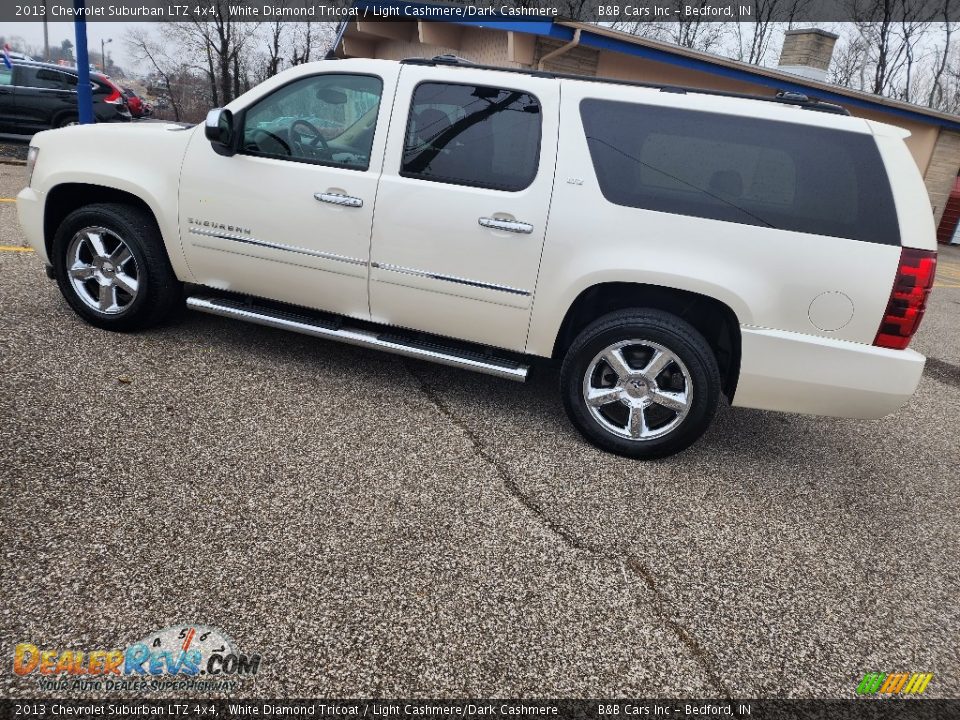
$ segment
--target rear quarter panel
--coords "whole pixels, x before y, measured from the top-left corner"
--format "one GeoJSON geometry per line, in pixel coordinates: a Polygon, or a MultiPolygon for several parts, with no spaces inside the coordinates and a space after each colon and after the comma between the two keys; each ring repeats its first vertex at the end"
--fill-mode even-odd
{"type": "Polygon", "coordinates": [[[747,111],[757,117],[832,125],[848,130],[872,133],[866,122],[766,103],[660,92],[655,90],[569,81],[563,83],[558,162],[547,235],[528,340],[528,352],[549,356],[567,310],[580,293],[595,284],[607,282],[643,283],[690,291],[717,299],[732,308],[742,326],[768,328],[865,343],[872,342],[887,302],[901,247],[747,225],[620,206],[606,200],[600,190],[580,118],[579,103],[587,97],[741,114],[747,111]],[[810,304],[823,293],[844,293],[853,305],[853,316],[841,327],[826,331],[814,325],[810,317],[810,304]]]}
{"type": "Polygon", "coordinates": [[[876,142],[886,167],[899,219],[902,246],[927,250],[936,250],[936,227],[933,211],[922,175],[903,139],[909,136],[908,132],[900,128],[868,120],[869,127],[873,130],[876,142]]]}

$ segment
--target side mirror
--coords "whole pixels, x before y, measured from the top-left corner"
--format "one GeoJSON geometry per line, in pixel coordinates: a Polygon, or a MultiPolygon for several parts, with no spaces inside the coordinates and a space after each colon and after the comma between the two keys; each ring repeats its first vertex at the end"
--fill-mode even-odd
{"type": "Polygon", "coordinates": [[[205,136],[211,143],[215,151],[221,154],[230,155],[235,154],[234,146],[235,132],[232,111],[221,108],[216,108],[208,112],[205,123],[205,136]]]}

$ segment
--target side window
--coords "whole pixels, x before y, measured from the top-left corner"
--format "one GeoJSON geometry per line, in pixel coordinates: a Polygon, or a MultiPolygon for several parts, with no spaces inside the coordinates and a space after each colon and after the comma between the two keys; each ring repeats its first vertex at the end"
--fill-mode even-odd
{"type": "Polygon", "coordinates": [[[529,186],[537,175],[541,137],[541,108],[536,98],[526,92],[492,87],[442,83],[422,83],[415,89],[406,131],[401,170],[402,176],[447,183],[508,191],[519,191],[529,186]]]}
{"type": "Polygon", "coordinates": [[[731,188],[724,188],[724,182],[736,184],[739,178],[739,197],[751,202],[767,203],[784,208],[792,205],[795,198],[797,168],[792,158],[784,150],[730,142],[719,144],[706,138],[681,138],[672,134],[651,132],[642,146],[638,181],[646,187],[689,192],[691,186],[717,190],[721,196],[731,188]],[[678,170],[677,174],[665,173],[663,169],[678,170]]]}
{"type": "Polygon", "coordinates": [[[0,66],[0,85],[12,85],[12,70],[4,66],[0,66]]]}
{"type": "Polygon", "coordinates": [[[362,170],[368,169],[382,91],[382,82],[379,78],[365,75],[325,74],[303,78],[280,88],[247,109],[243,123],[242,153],[362,170]]]}
{"type": "Polygon", "coordinates": [[[36,87],[36,68],[25,66],[15,66],[14,71],[14,82],[17,86],[24,87],[36,87]]]}
{"type": "Polygon", "coordinates": [[[67,89],[64,74],[58,71],[45,68],[22,67],[19,84],[26,87],[49,89],[67,89]]]}
{"type": "Polygon", "coordinates": [[[612,203],[651,210],[773,228],[889,244],[900,244],[899,232],[889,182],[875,143],[870,135],[820,127],[739,116],[603,100],[583,99],[580,110],[593,165],[604,197],[612,203]]]}

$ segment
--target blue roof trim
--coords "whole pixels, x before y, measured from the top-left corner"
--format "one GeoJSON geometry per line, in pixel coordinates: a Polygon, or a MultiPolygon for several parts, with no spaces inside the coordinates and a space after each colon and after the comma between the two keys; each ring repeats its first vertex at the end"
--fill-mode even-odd
{"type": "MultiPolygon", "coordinates": [[[[554,37],[560,39],[573,39],[573,30],[564,26],[554,25],[553,20],[519,20],[514,16],[494,14],[473,20],[466,19],[434,20],[428,17],[407,16],[402,13],[404,7],[416,8],[439,7],[434,3],[408,2],[404,0],[354,0],[353,6],[363,10],[390,8],[398,10],[401,14],[393,17],[399,20],[407,19],[411,21],[420,20],[475,27],[487,27],[533,35],[554,37]]],[[[361,15],[350,19],[360,21],[373,21],[377,19],[373,16],[361,15]]]]}
{"type": "MultiPolygon", "coordinates": [[[[960,120],[953,121],[928,115],[905,108],[894,107],[864,98],[853,97],[806,84],[799,79],[794,81],[757,74],[745,69],[729,67],[702,59],[685,56],[662,49],[639,45],[620,39],[594,33],[584,29],[581,33],[580,45],[643,58],[670,65],[692,69],[760,86],[812,95],[822,100],[850,107],[857,107],[930,125],[935,125],[960,132],[960,120]]],[[[517,20],[510,16],[498,15],[475,20],[459,20],[441,21],[463,26],[486,27],[566,41],[573,40],[574,28],[556,24],[551,20],[517,20]]],[[[359,8],[395,8],[401,11],[406,7],[424,8],[433,5],[429,3],[407,2],[403,0],[355,0],[354,5],[359,8]]],[[[413,15],[410,20],[419,19],[413,15]]]]}

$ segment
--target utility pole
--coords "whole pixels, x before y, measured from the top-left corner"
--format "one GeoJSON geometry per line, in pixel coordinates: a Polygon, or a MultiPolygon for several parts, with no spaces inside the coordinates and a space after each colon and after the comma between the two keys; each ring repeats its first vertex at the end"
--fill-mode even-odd
{"type": "Polygon", "coordinates": [[[45,62],[50,62],[50,54],[48,30],[47,15],[47,0],[43,0],[44,7],[43,24],[44,46],[44,58],[45,62]]]}
{"type": "Polygon", "coordinates": [[[110,43],[114,40],[110,38],[105,40],[101,38],[101,70],[105,75],[107,72],[107,61],[105,53],[105,44],[110,43]]]}

